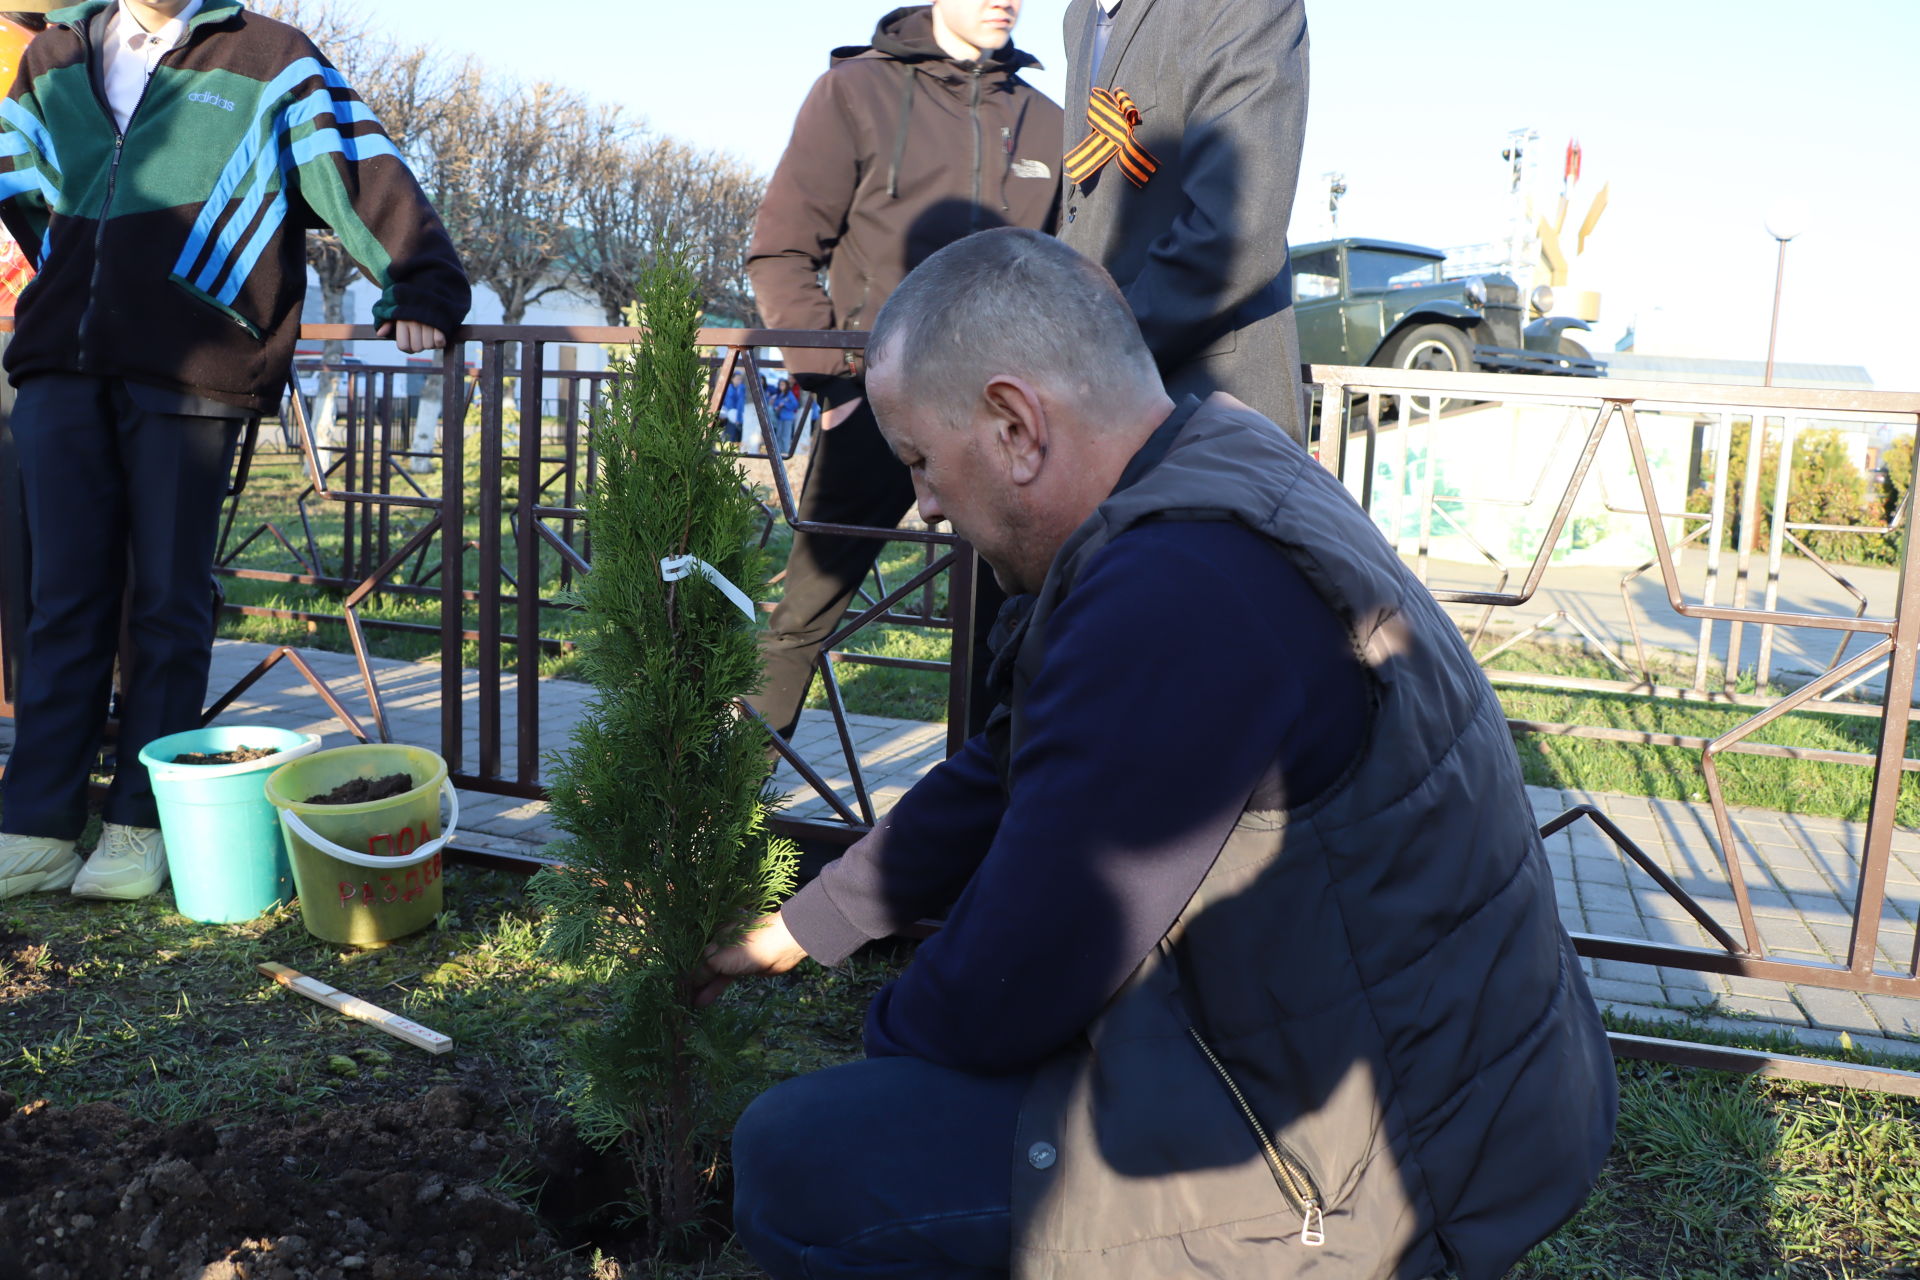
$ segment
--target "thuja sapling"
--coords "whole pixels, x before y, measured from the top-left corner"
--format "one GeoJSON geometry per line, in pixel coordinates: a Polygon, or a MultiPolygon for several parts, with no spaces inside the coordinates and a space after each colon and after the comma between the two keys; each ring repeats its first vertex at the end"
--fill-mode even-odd
{"type": "Polygon", "coordinates": [[[571,601],[586,613],[588,629],[578,646],[581,668],[598,692],[554,770],[551,815],[564,835],[550,849],[563,868],[536,876],[532,891],[545,909],[547,950],[603,978],[609,1013],[574,1039],[576,1112],[582,1136],[602,1147],[620,1146],[635,1167],[632,1203],[648,1221],[657,1248],[673,1248],[713,1198],[733,1121],[761,1084],[751,1047],[759,1023],[753,1004],[738,997],[696,1009],[691,978],[706,948],[771,909],[792,886],[793,849],[770,835],[771,791],[765,729],[738,712],[736,699],[758,688],[762,673],[752,625],[713,582],[700,575],[663,581],[662,561],[691,554],[757,599],[767,570],[752,533],[758,510],[731,455],[717,450],[719,423],[708,410],[707,375],[694,344],[701,310],[690,272],[671,262],[650,272],[640,293],[644,337],[616,362],[612,392],[593,428],[598,464],[586,501],[594,564],[571,601]]]}

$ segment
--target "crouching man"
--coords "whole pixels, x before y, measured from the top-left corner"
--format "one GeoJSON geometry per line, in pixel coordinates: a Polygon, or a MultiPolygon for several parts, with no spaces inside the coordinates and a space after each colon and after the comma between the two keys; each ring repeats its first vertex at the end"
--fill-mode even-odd
{"type": "Polygon", "coordinates": [[[1609,1148],[1617,1103],[1609,1047],[1565,933],[1501,708],[1450,622],[1336,481],[1274,424],[1225,395],[1173,403],[1122,297],[1102,269],[1045,235],[1000,229],[955,242],[910,274],[875,320],[867,386],[883,435],[912,473],[923,516],[946,519],[977,547],[1011,595],[994,671],[1003,702],[985,731],[903,797],[888,819],[743,941],[710,957],[704,996],[740,976],[841,961],[862,944],[934,915],[947,923],[868,1010],[865,1060],[780,1084],[749,1108],[735,1135],[737,1231],[773,1276],[1325,1277],[1496,1277],[1579,1207],[1609,1148]]]}

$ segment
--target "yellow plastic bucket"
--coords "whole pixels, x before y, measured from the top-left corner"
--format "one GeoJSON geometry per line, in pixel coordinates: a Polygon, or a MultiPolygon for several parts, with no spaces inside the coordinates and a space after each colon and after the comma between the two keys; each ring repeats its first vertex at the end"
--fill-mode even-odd
{"type": "Polygon", "coordinates": [[[443,908],[442,849],[458,828],[458,799],[442,757],[424,748],[395,744],[362,744],[318,752],[282,766],[266,778],[265,793],[277,810],[306,928],[318,938],[347,945],[377,945],[410,934],[430,924],[443,908]],[[397,773],[406,773],[414,785],[401,795],[358,804],[315,804],[308,800],[357,778],[374,779],[397,773]],[[451,810],[443,826],[440,811],[443,797],[451,810]]]}

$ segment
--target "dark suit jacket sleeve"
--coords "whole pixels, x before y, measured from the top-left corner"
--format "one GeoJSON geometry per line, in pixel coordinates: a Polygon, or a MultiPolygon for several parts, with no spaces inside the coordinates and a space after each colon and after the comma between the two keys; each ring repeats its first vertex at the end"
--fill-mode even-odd
{"type": "MultiPolygon", "coordinates": [[[[1220,0],[1199,10],[1212,12],[1205,28],[1179,33],[1196,58],[1187,71],[1191,87],[1182,148],[1181,184],[1189,206],[1150,247],[1147,264],[1134,280],[1120,282],[1162,371],[1175,370],[1235,325],[1223,322],[1275,280],[1287,262],[1286,233],[1297,180],[1308,102],[1308,41],[1304,10],[1299,0],[1249,3],[1245,0],[1220,0]]],[[[1170,5],[1166,19],[1187,10],[1170,5]]]]}
{"type": "MultiPolygon", "coordinates": [[[[841,105],[831,72],[817,81],[799,111],[788,147],[772,177],[757,215],[746,266],[760,311],[769,327],[824,331],[836,327],[834,305],[818,279],[843,234],[860,174],[860,148],[854,125],[841,105]]],[[[806,386],[814,381],[808,376],[846,373],[845,354],[839,350],[795,349],[784,352],[788,369],[806,386]]]]}

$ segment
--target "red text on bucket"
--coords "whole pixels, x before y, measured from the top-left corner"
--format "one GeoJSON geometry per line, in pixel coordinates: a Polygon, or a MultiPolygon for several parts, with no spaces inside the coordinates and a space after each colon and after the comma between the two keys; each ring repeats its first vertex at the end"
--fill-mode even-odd
{"type": "Polygon", "coordinates": [[[403,857],[413,852],[422,843],[434,838],[428,822],[424,820],[420,823],[417,831],[411,826],[403,827],[397,832],[373,834],[367,838],[367,855],[403,857]]]}
{"type": "Polygon", "coordinates": [[[410,902],[421,896],[441,876],[441,856],[437,852],[426,863],[405,869],[403,877],[384,872],[377,873],[377,882],[370,880],[357,884],[344,880],[338,882],[339,903],[343,907],[357,899],[364,904],[410,902]]]}

